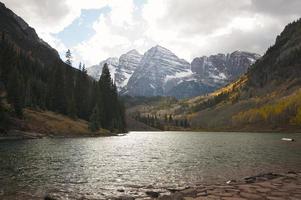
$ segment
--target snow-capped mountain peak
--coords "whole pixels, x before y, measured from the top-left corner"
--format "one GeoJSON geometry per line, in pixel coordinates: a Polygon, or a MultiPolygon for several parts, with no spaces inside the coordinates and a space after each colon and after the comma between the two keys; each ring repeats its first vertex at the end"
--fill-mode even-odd
{"type": "Polygon", "coordinates": [[[169,50],[161,46],[158,45],[148,50],[143,56],[139,65],[129,80],[125,92],[130,95],[142,96],[146,96],[165,95],[167,91],[170,87],[166,87],[166,79],[171,79],[176,76],[177,73],[183,73],[189,71],[190,65],[188,62],[178,58],[176,55],[169,50]]]}

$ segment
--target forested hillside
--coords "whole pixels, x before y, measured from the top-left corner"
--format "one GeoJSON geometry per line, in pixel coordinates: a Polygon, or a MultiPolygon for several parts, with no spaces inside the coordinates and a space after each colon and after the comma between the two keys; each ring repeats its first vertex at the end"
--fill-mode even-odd
{"type": "MultiPolygon", "coordinates": [[[[55,63],[51,66],[46,66],[38,59],[33,58],[29,52],[25,52],[12,42],[5,38],[5,34],[2,34],[0,45],[0,72],[3,98],[1,102],[1,110],[6,109],[9,116],[12,112],[17,117],[22,117],[24,108],[28,108],[54,111],[69,116],[74,119],[78,118],[90,120],[93,110],[97,110],[97,118],[90,122],[95,128],[91,128],[94,130],[101,127],[107,129],[125,131],[124,109],[122,104],[118,99],[116,88],[112,81],[107,67],[104,67],[104,72],[102,78],[97,82],[92,80],[86,73],[85,69],[81,70],[77,70],[66,64],[61,61],[55,63]],[[9,105],[5,105],[6,101],[9,105]]],[[[8,127],[6,122],[2,124],[2,128],[8,127]]]]}
{"type": "Polygon", "coordinates": [[[0,14],[1,18],[0,33],[0,82],[1,96],[0,107],[1,129],[4,130],[15,126],[14,118],[23,118],[23,112],[24,108],[36,109],[41,111],[46,110],[51,111],[65,115],[75,120],[79,118],[90,121],[90,127],[91,131],[96,131],[100,128],[122,132],[126,131],[124,108],[123,104],[119,99],[116,87],[112,80],[107,66],[104,66],[102,75],[99,81],[95,81],[87,75],[86,69],[81,66],[77,70],[68,63],[63,62],[59,57],[56,51],[38,37],[33,28],[29,27],[25,22],[2,4],[0,4],[0,14]]]}

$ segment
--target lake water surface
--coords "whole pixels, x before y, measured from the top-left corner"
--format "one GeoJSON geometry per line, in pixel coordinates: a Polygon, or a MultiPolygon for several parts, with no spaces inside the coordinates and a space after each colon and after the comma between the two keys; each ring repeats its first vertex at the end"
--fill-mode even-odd
{"type": "Polygon", "coordinates": [[[76,199],[103,199],[124,194],[129,194],[135,196],[143,196],[146,190],[160,190],[164,191],[168,188],[201,184],[222,183],[230,179],[237,179],[265,172],[276,172],[301,171],[301,134],[257,133],[205,133],[183,132],[131,132],[127,135],[120,137],[88,138],[47,139],[4,141],[0,141],[0,199],[39,198],[47,194],[57,195],[63,198],[76,199]],[[295,138],[297,142],[287,142],[281,141],[282,136],[295,138]],[[117,189],[124,189],[126,192],[118,192],[117,189]]]}

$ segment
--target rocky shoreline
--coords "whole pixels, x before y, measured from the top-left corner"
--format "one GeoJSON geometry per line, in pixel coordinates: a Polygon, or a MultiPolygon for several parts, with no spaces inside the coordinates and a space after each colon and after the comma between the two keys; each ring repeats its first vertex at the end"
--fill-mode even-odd
{"type": "Polygon", "coordinates": [[[291,172],[283,174],[279,174],[269,173],[257,175],[258,176],[247,177],[239,181],[235,180],[229,180],[226,184],[221,184],[202,186],[198,186],[182,189],[170,189],[170,194],[162,194],[159,192],[149,190],[145,192],[147,197],[139,198],[128,196],[122,196],[111,199],[118,200],[133,200],[137,199],[144,200],[150,199],[167,200],[301,200],[301,173],[291,172]]]}

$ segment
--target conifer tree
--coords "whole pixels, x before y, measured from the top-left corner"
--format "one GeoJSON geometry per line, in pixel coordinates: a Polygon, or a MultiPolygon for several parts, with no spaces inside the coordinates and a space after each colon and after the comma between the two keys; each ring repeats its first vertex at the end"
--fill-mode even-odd
{"type": "Polygon", "coordinates": [[[112,82],[111,77],[108,66],[105,62],[103,69],[102,68],[102,73],[98,82],[100,91],[100,95],[98,100],[99,104],[99,110],[103,111],[103,114],[101,118],[100,118],[103,128],[109,129],[111,128],[112,118],[112,114],[110,110],[112,106],[112,101],[111,96],[112,98],[111,84],[112,82]]]}
{"type": "Polygon", "coordinates": [[[79,65],[78,69],[80,70],[78,71],[82,71],[82,65],[80,61],[79,65]]]}
{"type": "Polygon", "coordinates": [[[8,77],[8,87],[7,85],[8,91],[8,96],[9,102],[13,105],[15,113],[18,117],[22,117],[23,115],[23,92],[23,83],[22,78],[19,73],[18,69],[15,66],[8,77]]]}
{"type": "Polygon", "coordinates": [[[68,49],[65,55],[66,59],[65,63],[66,61],[66,65],[67,64],[70,66],[72,66],[72,54],[70,50],[71,49],[68,49]]]}
{"type": "Polygon", "coordinates": [[[90,117],[89,124],[89,129],[93,132],[94,132],[98,131],[100,127],[99,120],[100,113],[99,110],[98,105],[95,105],[95,106],[90,117]]]}
{"type": "Polygon", "coordinates": [[[68,116],[74,119],[78,118],[77,117],[77,114],[75,113],[77,113],[75,101],[73,96],[72,96],[69,101],[68,104],[68,111],[67,109],[68,116]]]}

